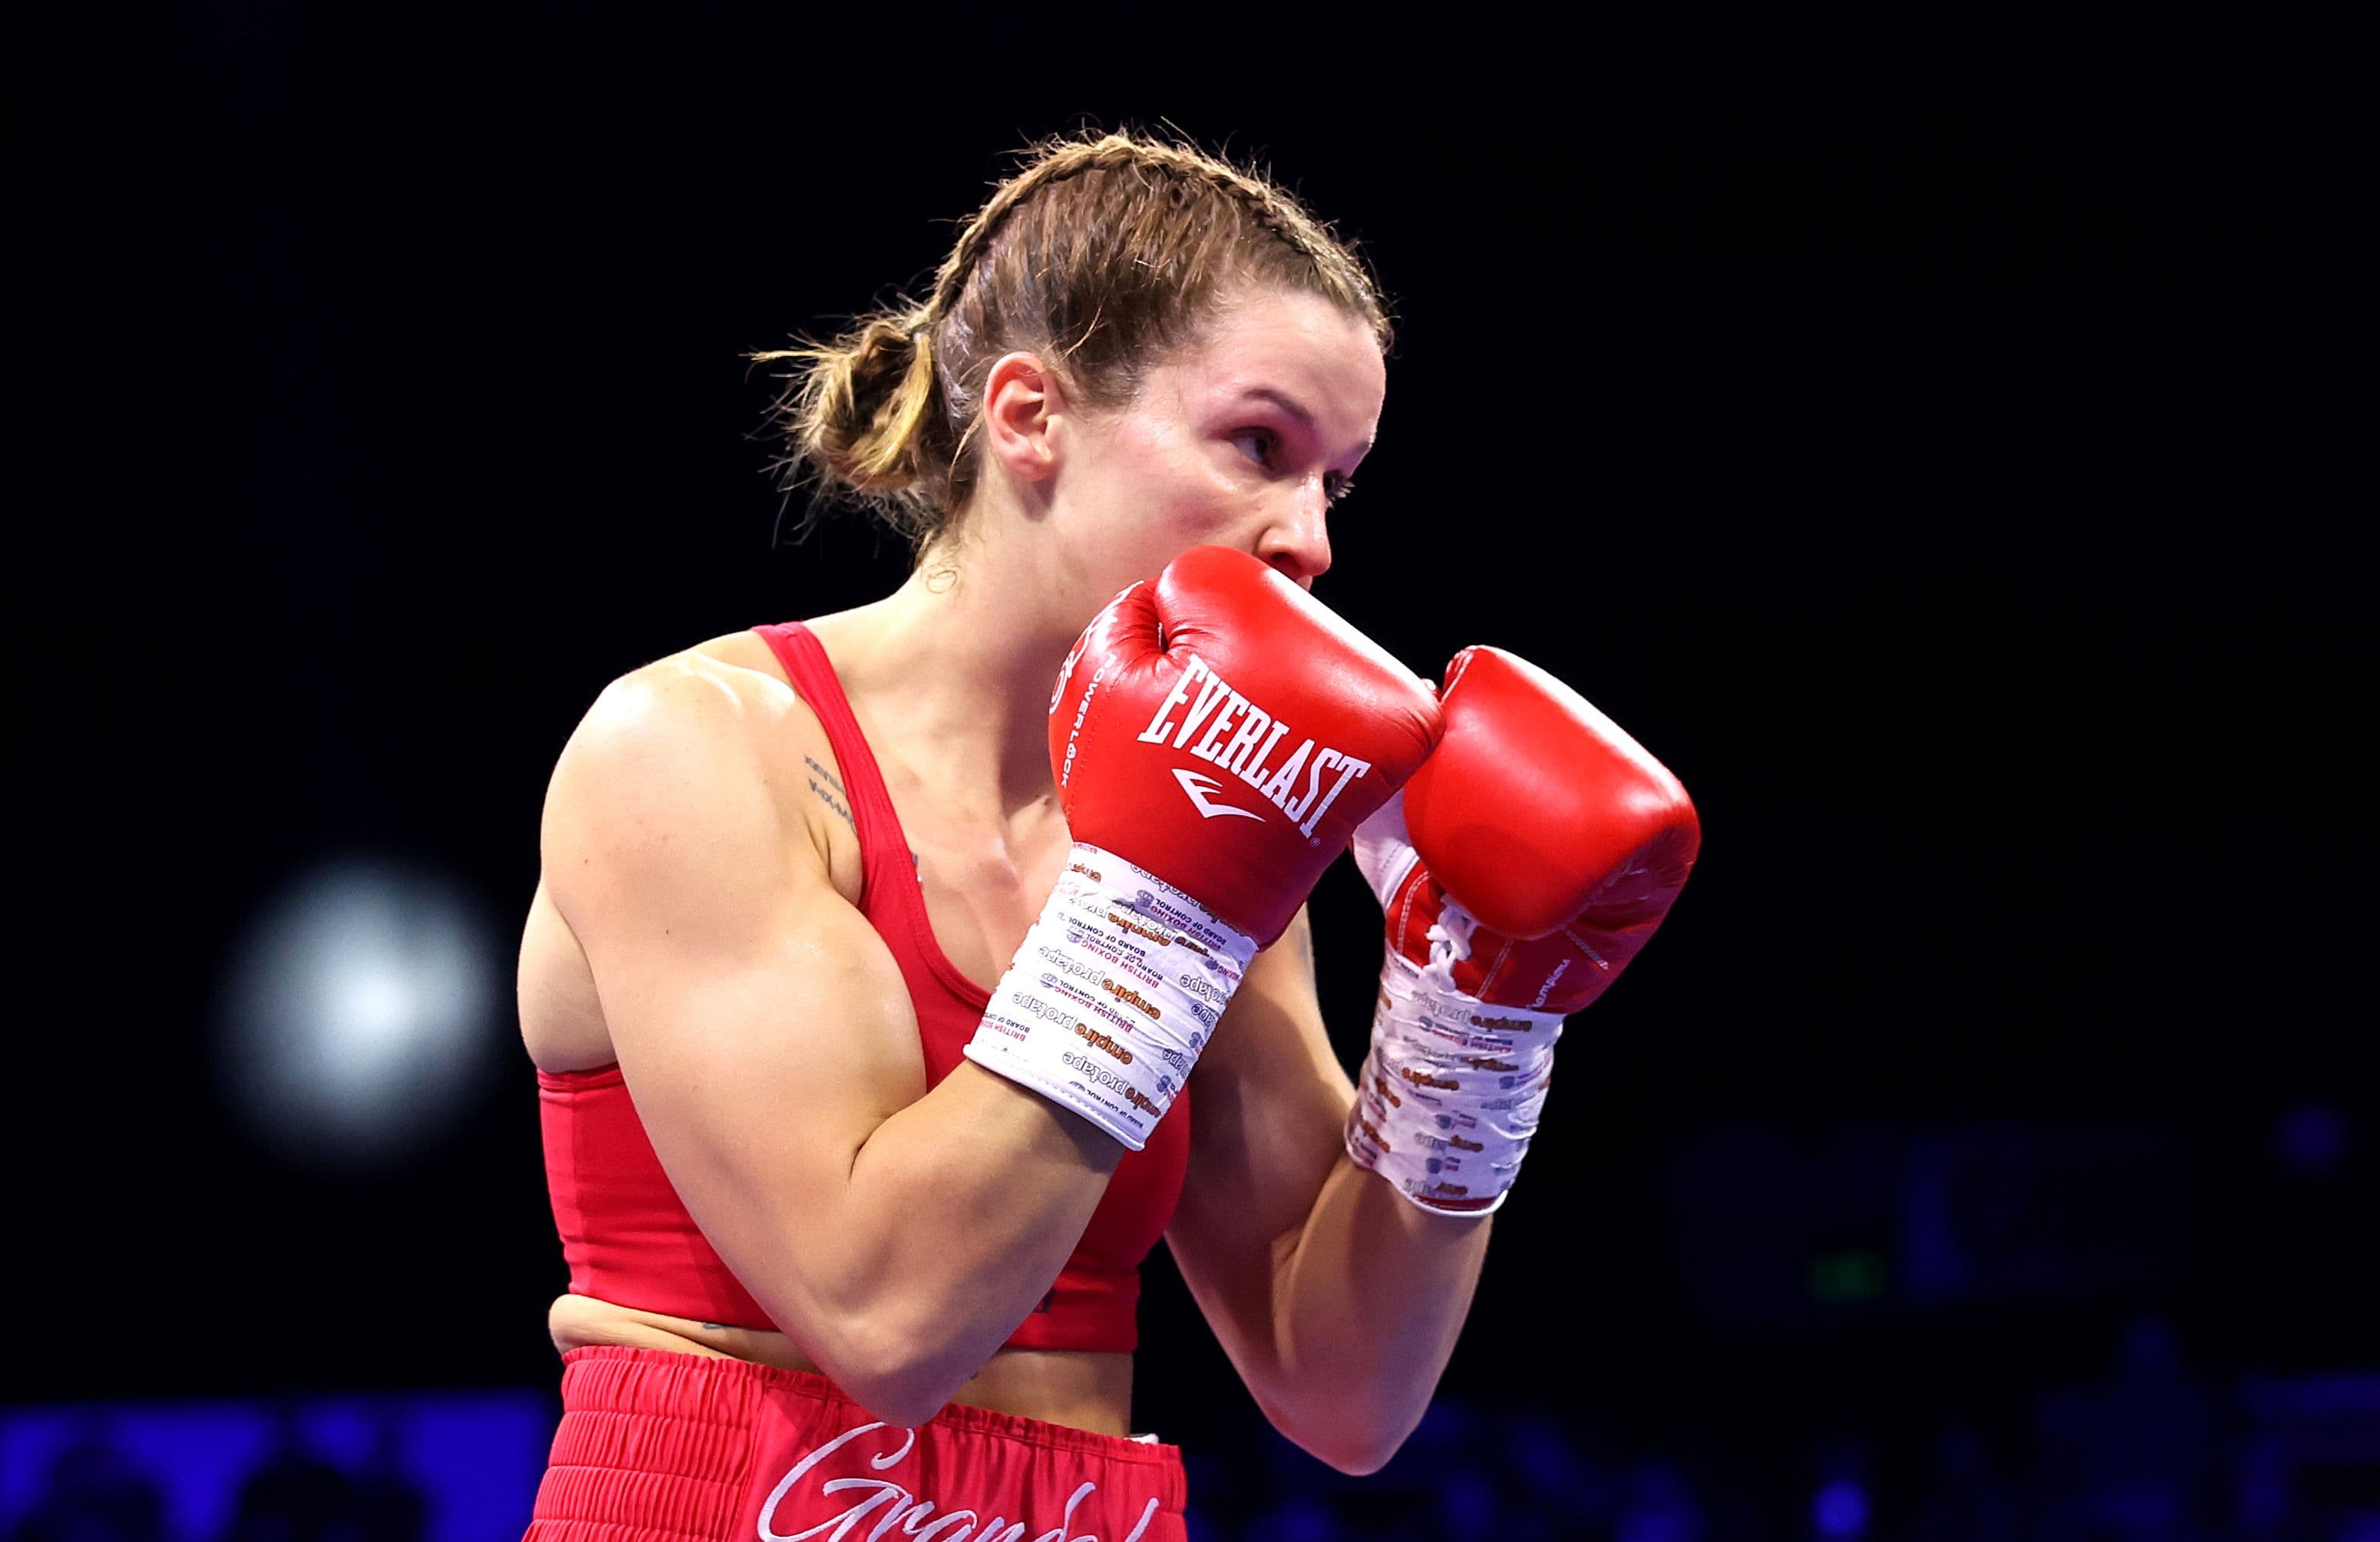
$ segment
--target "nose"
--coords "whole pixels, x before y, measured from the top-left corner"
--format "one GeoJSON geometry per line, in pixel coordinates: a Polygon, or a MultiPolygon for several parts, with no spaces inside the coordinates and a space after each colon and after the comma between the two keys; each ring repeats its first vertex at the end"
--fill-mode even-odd
{"type": "Polygon", "coordinates": [[[1327,524],[1329,503],[1318,481],[1298,487],[1289,504],[1267,528],[1255,553],[1302,588],[1308,589],[1332,564],[1327,524]]]}

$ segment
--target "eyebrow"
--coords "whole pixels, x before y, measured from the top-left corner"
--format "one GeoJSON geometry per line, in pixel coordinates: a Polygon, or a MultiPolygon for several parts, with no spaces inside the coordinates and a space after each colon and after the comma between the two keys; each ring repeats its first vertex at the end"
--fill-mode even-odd
{"type": "MultiPolygon", "coordinates": [[[[1269,386],[1252,386],[1244,388],[1245,395],[1268,402],[1277,407],[1297,421],[1308,434],[1318,441],[1324,438],[1315,416],[1302,404],[1283,392],[1269,386]]],[[[1374,441],[1367,439],[1361,448],[1367,454],[1374,441]]]]}

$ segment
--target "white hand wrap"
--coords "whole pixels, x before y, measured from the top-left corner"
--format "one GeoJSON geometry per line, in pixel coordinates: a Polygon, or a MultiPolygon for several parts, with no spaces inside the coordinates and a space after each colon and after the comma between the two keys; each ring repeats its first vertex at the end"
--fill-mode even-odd
{"type": "Polygon", "coordinates": [[[1096,846],[1077,842],[1053,893],[1001,981],[965,1054],[981,1067],[1028,1087],[1085,1117],[1133,1150],[1139,1150],[1185,1080],[1256,950],[1255,942],[1171,884],[1096,846]]]}
{"type": "Polygon", "coordinates": [[[1468,955],[1473,919],[1450,899],[1444,905],[1445,925],[1431,928],[1431,964],[1425,968],[1391,951],[1385,960],[1370,1049],[1359,1076],[1358,1099],[1345,1127],[1346,1147],[1354,1162],[1386,1178],[1415,1205],[1437,1213],[1484,1216],[1500,1206],[1539,1122],[1562,1014],[1488,1004],[1453,988],[1451,966],[1468,955]]]}

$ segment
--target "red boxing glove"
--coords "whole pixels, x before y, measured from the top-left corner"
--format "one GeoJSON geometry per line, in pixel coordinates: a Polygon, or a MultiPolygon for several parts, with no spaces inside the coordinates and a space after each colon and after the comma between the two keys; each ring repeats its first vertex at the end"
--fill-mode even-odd
{"type": "Polygon", "coordinates": [[[1044,1095],[1138,1150],[1184,1081],[1256,951],[1278,937],[1357,824],[1386,801],[1429,751],[1443,724],[1430,686],[1258,559],[1226,548],[1197,547],[1118,596],[1095,618],[1065,662],[1050,703],[1050,752],[1075,845],[1050,899],[1001,982],[965,1054],[980,1066],[1044,1095]]]}
{"type": "Polygon", "coordinates": [[[1368,638],[1258,559],[1229,548],[1197,547],[1174,559],[1155,582],[1125,589],[1090,624],[1062,670],[1050,717],[1050,745],[1062,806],[1075,841],[1109,851],[1179,886],[1262,948],[1276,940],[1358,824],[1389,798],[1429,753],[1442,724],[1431,687],[1368,638]]]}
{"type": "Polygon", "coordinates": [[[1699,845],[1698,819],[1678,781],[1585,699],[1540,670],[1500,650],[1474,647],[1452,661],[1442,697],[1447,729],[1439,748],[1401,794],[1358,830],[1354,856],[1384,908],[1389,941],[1372,1038],[1344,1135],[1352,1160],[1385,1178],[1414,1204],[1443,1215],[1482,1215],[1500,1208],[1537,1126],[1563,1017],[1598,997],[1658,926],[1688,876],[1699,845]]]}
{"type": "Polygon", "coordinates": [[[1379,831],[1358,838],[1357,856],[1387,914],[1390,947],[1418,965],[1430,962],[1430,931],[1451,919],[1467,939],[1467,956],[1452,965],[1454,986],[1486,1002],[1568,1014],[1594,1002],[1657,930],[1684,883],[1699,851],[1699,818],[1679,780],[1608,717],[1552,675],[1503,650],[1477,646],[1456,655],[1444,676],[1444,739],[1403,790],[1402,818],[1409,846],[1379,831]],[[1449,896],[1461,913],[1446,916],[1449,896]]]}

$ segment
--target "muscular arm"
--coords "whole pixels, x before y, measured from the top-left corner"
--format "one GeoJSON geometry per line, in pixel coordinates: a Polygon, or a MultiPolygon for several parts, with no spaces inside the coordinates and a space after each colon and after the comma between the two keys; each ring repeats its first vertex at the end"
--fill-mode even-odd
{"type": "Polygon", "coordinates": [[[864,1407],[900,1425],[922,1422],[991,1356],[1057,1275],[1102,1194],[1123,1148],[1071,1112],[967,1063],[927,1092],[914,1014],[899,969],[872,928],[832,886],[804,807],[819,774],[761,747],[815,732],[815,722],[782,685],[707,660],[650,665],[607,690],[565,750],[550,788],[541,837],[548,890],[587,952],[620,1063],[662,1166],[705,1234],[780,1328],[864,1407]]]}
{"type": "Polygon", "coordinates": [[[1341,1133],[1354,1090],[1330,1047],[1315,993],[1309,922],[1302,911],[1287,935],[1257,960],[1198,1066],[1189,1177],[1167,1240],[1194,1296],[1268,1418],[1288,1438],[1330,1464],[1354,1474],[1378,1470],[1420,1421],[1465,1319],[1488,1245],[1490,1219],[1456,1219],[1426,1213],[1346,1158],[1341,1133]]]}

